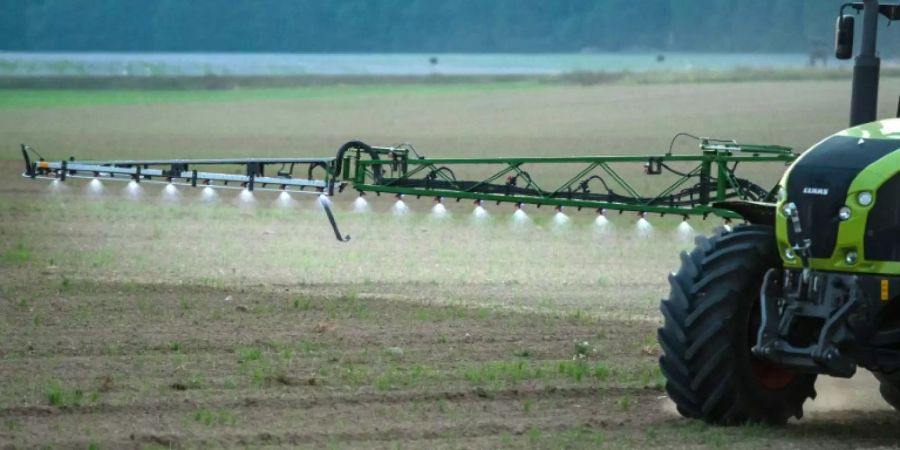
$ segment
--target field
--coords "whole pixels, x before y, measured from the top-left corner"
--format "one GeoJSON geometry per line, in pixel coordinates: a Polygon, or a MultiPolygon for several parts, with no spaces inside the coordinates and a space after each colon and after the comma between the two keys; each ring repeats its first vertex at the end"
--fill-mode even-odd
{"type": "MultiPolygon", "coordinates": [[[[215,207],[199,204],[187,190],[179,204],[161,203],[158,189],[148,188],[143,202],[128,201],[121,194],[122,186],[108,183],[103,198],[90,198],[78,181],[55,193],[45,184],[20,178],[19,143],[29,143],[49,159],[238,156],[327,156],[351,138],[384,145],[407,141],[429,156],[639,154],[664,153],[673,135],[679,131],[804,148],[846,126],[849,80],[775,82],[565,85],[528,82],[413,86],[325,86],[227,91],[0,91],[0,393],[0,448],[199,448],[203,447],[456,448],[718,447],[829,448],[894,446],[900,444],[900,419],[880,398],[870,373],[845,381],[823,380],[805,418],[780,429],[757,426],[713,428],[679,418],[665,396],[657,365],[658,300],[667,294],[666,274],[677,267],[679,252],[691,246],[674,232],[679,218],[650,218],[656,229],[651,240],[636,237],[633,215],[614,216],[611,235],[598,235],[591,227],[593,212],[570,211],[573,225],[562,233],[551,230],[549,210],[529,210],[535,226],[515,231],[508,225],[511,206],[490,206],[491,224],[470,224],[470,203],[449,203],[450,221],[429,218],[430,199],[410,200],[412,217],[391,217],[389,198],[374,199],[370,215],[352,213],[352,192],[335,200],[339,224],[354,240],[337,244],[311,197],[298,197],[293,209],[274,208],[274,197],[260,194],[254,207],[243,207],[226,197],[215,207]]],[[[900,78],[882,79],[882,116],[892,115],[900,78]]],[[[784,168],[772,167],[752,174],[770,184],[784,168]]],[[[698,231],[707,233],[720,221],[692,221],[698,231]]],[[[675,151],[693,151],[683,143],[675,151]]]]}

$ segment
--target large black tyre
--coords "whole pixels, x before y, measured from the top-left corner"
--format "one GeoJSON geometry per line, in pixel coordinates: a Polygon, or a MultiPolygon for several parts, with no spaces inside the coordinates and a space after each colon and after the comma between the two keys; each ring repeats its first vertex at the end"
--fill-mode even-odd
{"type": "Polygon", "coordinates": [[[661,370],[667,381],[665,389],[683,416],[700,419],[710,424],[733,425],[749,422],[783,424],[792,416],[801,417],[803,404],[807,398],[815,396],[815,375],[790,372],[755,359],[750,350],[755,341],[760,318],[759,297],[762,282],[767,269],[781,267],[773,228],[767,226],[742,225],[709,238],[699,237],[694,251],[681,254],[682,265],[679,271],[669,277],[671,287],[670,296],[660,304],[665,323],[658,331],[658,339],[663,351],[660,361],[661,370]]]}
{"type": "Polygon", "coordinates": [[[875,372],[874,374],[880,383],[879,390],[882,397],[886,402],[896,410],[900,410],[900,372],[886,373],[875,372]]]}

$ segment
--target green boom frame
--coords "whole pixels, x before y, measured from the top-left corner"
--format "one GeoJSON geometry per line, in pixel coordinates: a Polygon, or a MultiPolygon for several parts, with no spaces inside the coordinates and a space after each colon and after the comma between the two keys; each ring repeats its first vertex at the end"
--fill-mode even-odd
{"type": "Polygon", "coordinates": [[[363,194],[367,192],[524,204],[675,215],[715,215],[725,218],[741,218],[733,210],[714,207],[717,202],[734,201],[773,201],[775,192],[736,176],[735,170],[739,164],[764,162],[788,164],[797,158],[789,147],[741,144],[703,139],[700,154],[649,156],[527,157],[430,159],[419,156],[411,146],[373,147],[357,141],[346,144],[338,154],[340,176],[363,194]],[[676,175],[675,181],[653,195],[642,195],[612,166],[619,163],[643,164],[645,174],[656,175],[666,172],[676,175]],[[544,183],[529,172],[541,167],[563,164],[578,167],[563,183],[544,183]],[[456,174],[474,166],[497,167],[490,176],[474,180],[461,180],[456,174]],[[680,171],[671,168],[668,163],[693,163],[693,169],[680,171]]]}
{"type": "MultiPolygon", "coordinates": [[[[412,146],[376,147],[357,141],[343,145],[335,157],[315,158],[263,158],[81,161],[73,159],[56,161],[32,160],[31,155],[41,156],[26,144],[21,147],[27,177],[65,181],[68,177],[144,183],[163,183],[193,187],[317,193],[333,195],[351,185],[362,194],[368,192],[489,202],[554,206],[657,214],[717,216],[729,219],[755,214],[751,202],[774,202],[775,192],[736,175],[738,164],[763,162],[789,164],[798,156],[788,147],[739,144],[733,141],[701,139],[700,153],[688,155],[635,156],[536,157],[429,159],[420,156],[412,146]],[[651,195],[641,194],[612,165],[643,164],[644,172],[649,175],[672,174],[675,181],[651,195]],[[547,175],[532,175],[555,166],[554,177],[564,172],[560,165],[573,170],[559,182],[547,175]],[[471,171],[489,172],[488,177],[467,179],[456,176],[471,171]],[[669,163],[692,167],[684,172],[671,167],[669,163]]],[[[324,195],[321,200],[337,238],[343,241],[350,240],[339,232],[324,195]]]]}

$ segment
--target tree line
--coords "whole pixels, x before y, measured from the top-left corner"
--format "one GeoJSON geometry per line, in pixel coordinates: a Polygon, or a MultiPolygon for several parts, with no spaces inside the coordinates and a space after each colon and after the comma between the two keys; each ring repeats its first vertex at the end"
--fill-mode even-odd
{"type": "Polygon", "coordinates": [[[764,52],[805,51],[817,42],[830,46],[840,0],[381,0],[5,0],[0,17],[0,49],[18,51],[167,51],[358,52],[532,52],[643,51],[764,52]]]}

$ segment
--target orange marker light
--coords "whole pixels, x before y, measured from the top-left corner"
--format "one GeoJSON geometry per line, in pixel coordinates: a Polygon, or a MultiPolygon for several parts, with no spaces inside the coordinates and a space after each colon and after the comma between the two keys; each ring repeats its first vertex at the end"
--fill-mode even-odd
{"type": "Polygon", "coordinates": [[[881,281],[881,293],[880,297],[881,301],[888,301],[889,299],[889,281],[885,279],[884,279],[882,280],[881,281]]]}

